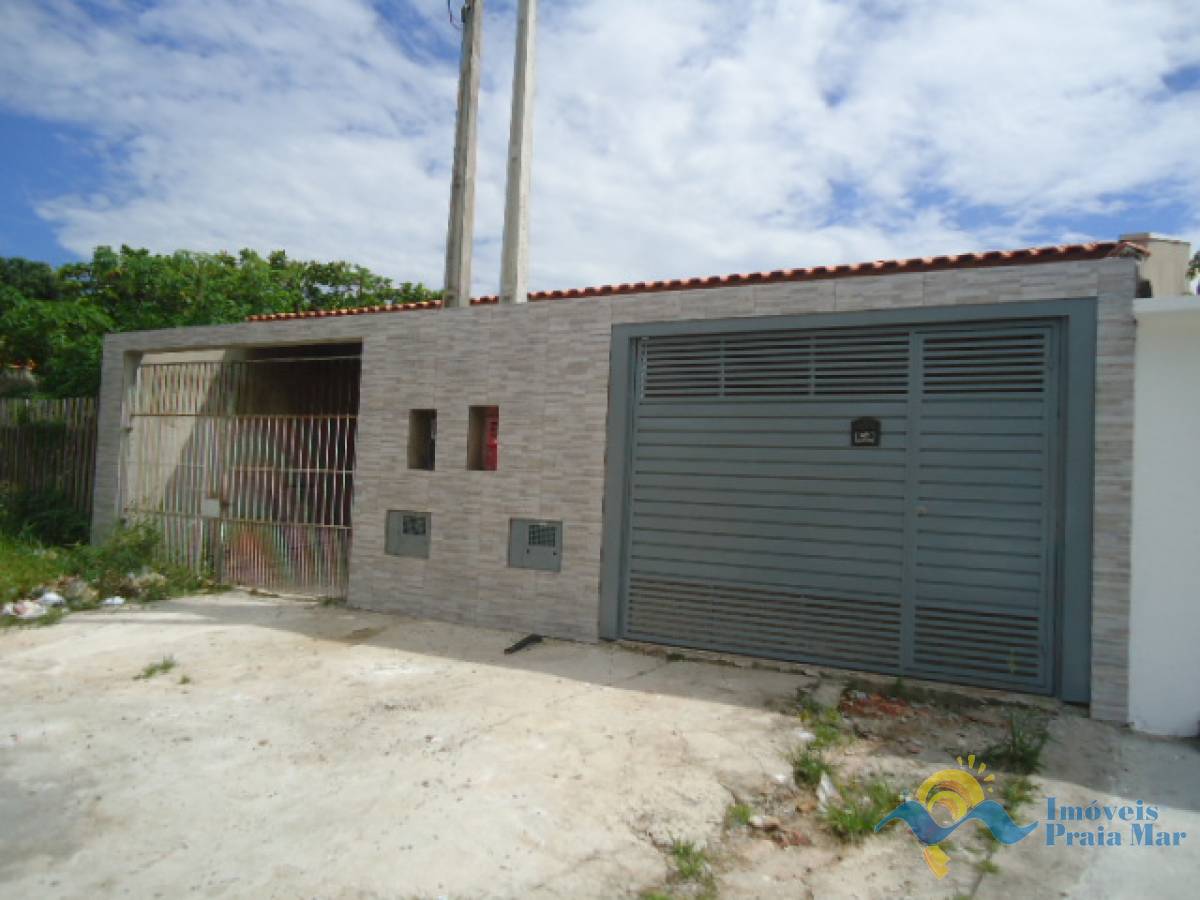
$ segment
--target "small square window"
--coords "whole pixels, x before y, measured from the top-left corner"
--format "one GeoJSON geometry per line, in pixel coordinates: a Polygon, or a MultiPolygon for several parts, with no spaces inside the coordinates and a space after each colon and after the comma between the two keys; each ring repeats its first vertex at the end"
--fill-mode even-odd
{"type": "Polygon", "coordinates": [[[469,410],[468,445],[467,469],[478,471],[496,471],[498,467],[499,441],[499,408],[495,406],[471,406],[469,410]]]}
{"type": "Polygon", "coordinates": [[[423,409],[410,411],[408,450],[408,469],[433,471],[435,467],[435,458],[437,427],[437,415],[436,410],[423,409]]]}

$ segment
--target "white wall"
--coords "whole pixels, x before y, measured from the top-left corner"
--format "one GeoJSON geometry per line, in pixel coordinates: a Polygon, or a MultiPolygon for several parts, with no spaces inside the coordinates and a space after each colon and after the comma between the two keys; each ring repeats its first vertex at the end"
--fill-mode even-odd
{"type": "Polygon", "coordinates": [[[1136,301],[1137,327],[1132,551],[1130,715],[1134,727],[1151,733],[1193,736],[1200,730],[1200,298],[1152,298],[1136,301]]]}

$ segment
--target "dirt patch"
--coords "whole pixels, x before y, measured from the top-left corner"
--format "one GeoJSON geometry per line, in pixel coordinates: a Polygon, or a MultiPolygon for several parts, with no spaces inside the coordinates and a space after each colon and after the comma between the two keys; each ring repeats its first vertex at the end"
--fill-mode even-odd
{"type": "MultiPolygon", "coordinates": [[[[144,896],[621,898],[659,890],[669,896],[750,898],[1069,895],[1091,870],[1087,858],[1054,856],[1030,844],[996,853],[975,831],[955,833],[947,878],[932,879],[914,839],[900,827],[856,841],[842,840],[820,813],[820,781],[795,783],[794,751],[818,741],[837,786],[879,778],[912,791],[928,773],[995,741],[1013,708],[1045,716],[1053,739],[1045,748],[1046,770],[1032,779],[1034,798],[1050,792],[1085,805],[1098,790],[1121,792],[1117,774],[1137,771],[1143,757],[1158,767],[1200,771],[1170,743],[1157,755],[1144,754],[1138,739],[1064,707],[967,691],[948,701],[878,681],[851,684],[824,671],[724,665],[550,640],[508,657],[502,652],[522,635],[425,622],[291,600],[234,594],[174,600],[151,608],[76,614],[53,629],[0,633],[0,810],[0,895],[40,897],[144,896]],[[153,678],[133,680],[144,665],[169,657],[178,666],[153,678]],[[813,691],[822,686],[834,707],[815,705],[813,691]],[[998,860],[998,875],[981,871],[986,859],[998,860]]],[[[1187,881],[1150,854],[1136,856],[1156,885],[1183,893],[1187,881]]],[[[1163,805],[1185,794],[1173,786],[1163,805]]]]}
{"type": "Polygon", "coordinates": [[[369,641],[383,633],[385,629],[381,627],[375,628],[364,628],[356,629],[338,639],[341,642],[350,645],[356,645],[363,644],[369,641]]]}
{"type": "Polygon", "coordinates": [[[1034,785],[1022,770],[988,769],[983,755],[1011,740],[1015,721],[1019,738],[1032,740],[1057,728],[1061,719],[1085,728],[1091,724],[1063,705],[990,691],[978,692],[893,680],[848,678],[830,673],[768,703],[786,722],[781,728],[791,777],[764,779],[751,788],[737,791],[720,835],[706,849],[714,871],[710,888],[682,882],[670,875],[645,896],[704,896],[770,898],[839,896],[892,897],[898,892],[914,896],[971,896],[986,877],[998,875],[997,846],[981,829],[964,828],[941,846],[947,869],[936,879],[924,861],[921,847],[899,823],[876,835],[873,826],[937,769],[972,769],[989,795],[1010,800],[1014,816],[1028,816],[1034,785]]]}

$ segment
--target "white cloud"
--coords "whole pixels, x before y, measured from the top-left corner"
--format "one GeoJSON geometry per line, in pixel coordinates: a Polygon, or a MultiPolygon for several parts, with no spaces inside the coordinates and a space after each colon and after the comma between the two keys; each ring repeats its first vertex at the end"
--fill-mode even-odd
{"type": "MultiPolygon", "coordinates": [[[[1080,231],[1071,220],[1171,202],[1187,208],[1179,227],[1196,232],[1200,155],[1194,151],[1200,92],[1170,93],[1163,77],[1200,62],[1200,23],[1186,0],[1047,0],[1001,4],[961,0],[747,0],[574,0],[542,3],[535,151],[533,243],[534,287],[551,287],[947,252],[1057,239],[1080,231]]],[[[83,254],[97,243],[127,243],[161,249],[286,248],[292,255],[352,259],[394,276],[441,284],[458,42],[441,0],[385,4],[383,13],[359,0],[168,0],[151,8],[122,0],[86,5],[16,0],[0,7],[0,102],[21,112],[81,125],[97,133],[110,168],[99,195],[54,197],[40,208],[66,247],[83,254]]],[[[491,293],[497,280],[514,18],[511,4],[490,4],[486,27],[475,289],[491,293]]]]}

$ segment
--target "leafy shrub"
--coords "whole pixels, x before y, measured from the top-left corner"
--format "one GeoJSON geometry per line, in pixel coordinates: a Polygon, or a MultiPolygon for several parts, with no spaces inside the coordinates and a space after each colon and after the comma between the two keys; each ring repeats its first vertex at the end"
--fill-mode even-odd
{"type": "Polygon", "coordinates": [[[160,545],[160,534],[149,524],[121,525],[106,542],[100,545],[79,547],[76,552],[76,564],[79,574],[97,589],[102,597],[129,592],[131,576],[154,564],[160,545]]]}
{"type": "Polygon", "coordinates": [[[39,541],[47,544],[64,546],[80,543],[88,539],[88,518],[75,507],[67,495],[56,489],[33,490],[13,485],[0,486],[0,532],[11,536],[39,541]]]}
{"type": "Polygon", "coordinates": [[[87,542],[89,534],[89,520],[62,491],[55,490],[38,491],[25,494],[24,526],[27,534],[43,543],[60,546],[67,546],[87,542]]]}

